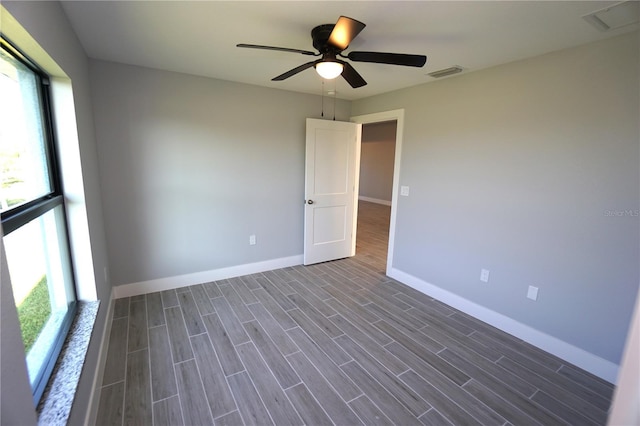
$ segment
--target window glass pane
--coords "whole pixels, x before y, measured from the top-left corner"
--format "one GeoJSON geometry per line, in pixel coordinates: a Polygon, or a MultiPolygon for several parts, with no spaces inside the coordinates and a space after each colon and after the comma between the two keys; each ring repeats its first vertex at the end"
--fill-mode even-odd
{"type": "Polygon", "coordinates": [[[27,364],[32,388],[36,385],[48,360],[53,343],[57,338],[66,315],[75,299],[73,287],[73,280],[69,266],[63,206],[58,206],[7,235],[3,238],[15,302],[27,355],[27,364]]]}
{"type": "Polygon", "coordinates": [[[0,168],[1,172],[0,211],[5,211],[52,192],[53,188],[51,180],[45,138],[43,112],[39,78],[33,71],[11,56],[4,49],[0,49],[0,121],[0,168]]]}

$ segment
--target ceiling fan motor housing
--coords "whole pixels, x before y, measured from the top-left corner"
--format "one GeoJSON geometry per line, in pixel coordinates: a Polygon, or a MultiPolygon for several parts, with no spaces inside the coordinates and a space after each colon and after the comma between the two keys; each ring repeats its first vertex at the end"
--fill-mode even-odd
{"type": "Polygon", "coordinates": [[[329,38],[336,24],[324,24],[315,27],[311,32],[313,43],[314,48],[318,50],[321,54],[330,53],[336,54],[342,50],[328,44],[329,38]]]}

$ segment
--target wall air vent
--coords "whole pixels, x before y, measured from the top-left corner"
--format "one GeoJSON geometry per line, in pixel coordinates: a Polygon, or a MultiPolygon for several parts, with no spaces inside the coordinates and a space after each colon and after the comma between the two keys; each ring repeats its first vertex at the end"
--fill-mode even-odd
{"type": "Polygon", "coordinates": [[[629,25],[638,23],[640,16],[640,2],[635,0],[618,3],[583,16],[583,19],[600,31],[605,32],[629,25]]]}
{"type": "Polygon", "coordinates": [[[434,78],[440,78],[459,73],[463,71],[463,68],[457,65],[444,69],[439,70],[426,74],[434,78]]]}

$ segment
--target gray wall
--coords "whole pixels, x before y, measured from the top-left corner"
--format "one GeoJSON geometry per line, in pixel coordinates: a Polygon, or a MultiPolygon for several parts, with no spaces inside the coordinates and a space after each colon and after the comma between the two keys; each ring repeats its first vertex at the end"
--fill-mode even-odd
{"type": "Polygon", "coordinates": [[[373,123],[363,125],[362,136],[360,170],[359,195],[364,197],[391,202],[392,196],[392,188],[394,167],[396,128],[396,121],[373,123]]]}
{"type": "Polygon", "coordinates": [[[393,267],[612,362],[619,364],[639,283],[639,98],[638,33],[353,102],[353,115],[405,108],[405,121],[400,183],[411,187],[410,197],[399,197],[393,267]],[[541,288],[537,303],[525,297],[529,284],[541,288]],[[480,268],[490,269],[490,283],[479,283],[480,268]]]}
{"type": "MultiPolygon", "coordinates": [[[[102,210],[100,183],[90,95],[88,60],[80,44],[70,26],[58,2],[21,2],[3,1],[2,4],[72,80],[79,145],[80,164],[77,165],[82,174],[82,185],[75,185],[71,182],[64,182],[69,187],[83,187],[83,193],[74,195],[67,200],[72,204],[70,210],[86,209],[86,213],[80,215],[86,220],[81,223],[70,223],[70,231],[72,235],[72,250],[79,250],[77,243],[88,240],[91,253],[90,265],[78,265],[83,271],[81,286],[95,286],[95,296],[102,301],[91,340],[70,418],[70,424],[78,424],[84,421],[93,383],[93,376],[96,369],[101,333],[104,326],[111,289],[110,283],[105,280],[103,272],[108,266],[108,262],[102,210]]],[[[0,344],[3,348],[2,358],[3,370],[6,364],[18,368],[24,363],[22,351],[7,358],[4,349],[10,341],[12,330],[7,331],[6,327],[12,326],[3,320],[0,344]]],[[[0,308],[4,315],[13,309],[7,306],[13,303],[12,299],[3,297],[0,308]]],[[[33,418],[32,413],[16,413],[17,416],[23,416],[24,424],[28,424],[33,418]]],[[[22,388],[20,383],[4,383],[4,375],[1,379],[3,386],[8,385],[16,389],[22,388]]],[[[81,258],[87,253],[73,253],[81,258]]],[[[62,159],[66,162],[75,162],[75,159],[62,159]]],[[[2,285],[8,284],[3,276],[2,285]]],[[[7,394],[3,391],[3,400],[7,394]]]]}
{"type": "MultiPolygon", "coordinates": [[[[91,74],[105,213],[113,282],[118,285],[170,277],[298,255],[303,252],[304,149],[306,117],[321,118],[319,97],[186,75],[92,60],[91,74]],[[257,245],[248,245],[250,234],[256,234],[257,245]]],[[[337,120],[349,120],[350,103],[337,100],[337,120]]]]}

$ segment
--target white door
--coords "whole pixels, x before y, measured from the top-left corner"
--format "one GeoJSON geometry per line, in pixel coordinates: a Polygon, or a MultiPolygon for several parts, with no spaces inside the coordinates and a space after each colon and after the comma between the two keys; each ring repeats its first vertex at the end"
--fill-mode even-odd
{"type": "Polygon", "coordinates": [[[357,211],[357,170],[359,170],[359,156],[361,133],[361,124],[314,119],[307,119],[306,128],[305,216],[304,251],[304,264],[307,265],[351,256],[355,255],[357,211]]]}

